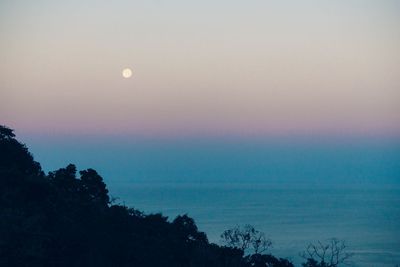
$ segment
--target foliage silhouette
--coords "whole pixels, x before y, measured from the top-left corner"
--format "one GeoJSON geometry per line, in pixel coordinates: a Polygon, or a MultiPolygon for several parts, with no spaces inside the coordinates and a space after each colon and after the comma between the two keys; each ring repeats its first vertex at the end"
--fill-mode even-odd
{"type": "Polygon", "coordinates": [[[224,231],[221,235],[222,240],[226,245],[231,247],[238,248],[246,252],[249,249],[256,254],[262,253],[272,246],[272,243],[270,239],[266,238],[265,233],[261,232],[257,230],[251,225],[247,224],[242,227],[238,226],[228,230],[224,231]]]}
{"type": "Polygon", "coordinates": [[[253,254],[245,257],[245,261],[247,264],[247,266],[256,267],[294,267],[294,266],[289,260],[280,258],[279,259],[271,255],[259,254],[253,254]]]}
{"type": "Polygon", "coordinates": [[[251,232],[250,243],[257,253],[244,256],[244,251],[248,246],[221,246],[209,243],[206,234],[199,231],[193,219],[186,215],[177,216],[171,223],[163,214],[146,214],[135,209],[113,204],[110,200],[107,188],[101,176],[92,168],[78,172],[73,164],[44,175],[39,163],[35,161],[24,144],[17,140],[12,130],[4,126],[0,127],[0,266],[39,267],[69,267],[148,266],[195,267],[199,266],[218,267],[280,266],[285,267],[293,266],[288,260],[275,258],[274,256],[260,254],[267,243],[264,235],[255,230],[251,232]]]}

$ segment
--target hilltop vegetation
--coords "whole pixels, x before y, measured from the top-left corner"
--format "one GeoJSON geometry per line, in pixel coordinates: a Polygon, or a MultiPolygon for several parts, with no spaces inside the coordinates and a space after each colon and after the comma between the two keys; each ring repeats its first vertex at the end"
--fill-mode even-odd
{"type": "MultiPolygon", "coordinates": [[[[58,170],[45,174],[26,147],[16,139],[12,130],[4,126],[0,127],[0,266],[34,267],[39,266],[94,266],[98,267],[113,266],[204,266],[248,267],[252,266],[289,267],[294,265],[289,261],[266,254],[271,243],[264,234],[249,226],[227,230],[221,235],[225,240],[225,246],[210,243],[205,233],[198,230],[194,220],[186,215],[180,215],[171,221],[161,214],[146,214],[141,211],[112,203],[106,186],[101,176],[93,169],[77,171],[75,166],[71,164],[58,170]]],[[[303,266],[336,266],[312,259],[313,255],[309,253],[310,257],[303,266]]]]}

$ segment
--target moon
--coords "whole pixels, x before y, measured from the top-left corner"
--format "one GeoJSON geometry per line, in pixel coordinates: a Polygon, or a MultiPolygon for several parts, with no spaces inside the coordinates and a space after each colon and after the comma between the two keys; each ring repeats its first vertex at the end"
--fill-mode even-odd
{"type": "Polygon", "coordinates": [[[132,75],[132,70],[129,68],[124,68],[122,71],[122,76],[125,78],[130,78],[132,75]]]}

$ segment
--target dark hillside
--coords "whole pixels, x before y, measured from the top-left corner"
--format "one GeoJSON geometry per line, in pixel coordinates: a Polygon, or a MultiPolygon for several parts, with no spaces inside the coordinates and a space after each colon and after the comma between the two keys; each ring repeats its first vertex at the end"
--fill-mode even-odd
{"type": "Polygon", "coordinates": [[[25,145],[16,140],[12,130],[0,125],[0,266],[98,266],[230,266],[293,266],[290,262],[267,255],[257,254],[245,257],[242,249],[220,246],[209,243],[206,234],[198,230],[194,220],[186,215],[178,216],[171,222],[161,214],[153,214],[147,215],[140,211],[111,203],[106,186],[101,176],[93,169],[83,170],[78,173],[75,166],[71,164],[65,167],[45,175],[39,163],[35,162],[25,145]]]}

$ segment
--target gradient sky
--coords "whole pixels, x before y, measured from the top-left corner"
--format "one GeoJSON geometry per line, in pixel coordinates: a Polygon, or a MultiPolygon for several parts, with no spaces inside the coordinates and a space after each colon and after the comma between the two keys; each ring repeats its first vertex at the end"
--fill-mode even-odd
{"type": "Polygon", "coordinates": [[[324,134],[400,135],[400,1],[377,0],[307,1],[210,1],[159,0],[145,1],[88,1],[77,0],[61,1],[47,0],[29,1],[3,0],[0,4],[0,122],[24,132],[69,134],[74,133],[124,133],[146,135],[215,135],[324,134]],[[124,67],[131,67],[135,73],[131,79],[123,79],[120,72],[124,67]]]}

